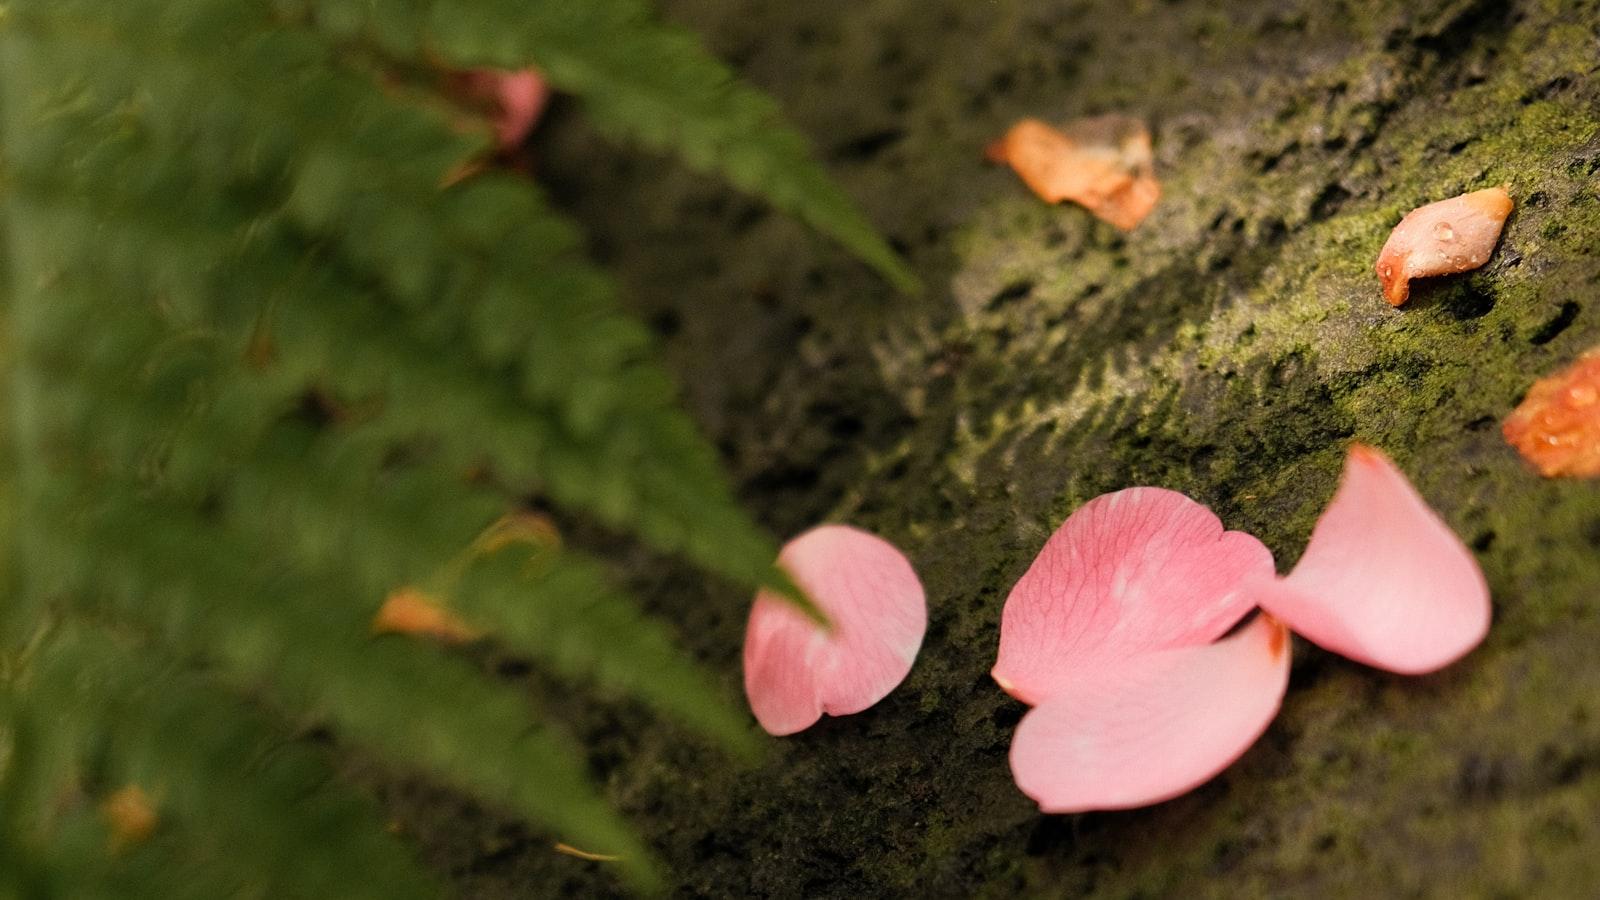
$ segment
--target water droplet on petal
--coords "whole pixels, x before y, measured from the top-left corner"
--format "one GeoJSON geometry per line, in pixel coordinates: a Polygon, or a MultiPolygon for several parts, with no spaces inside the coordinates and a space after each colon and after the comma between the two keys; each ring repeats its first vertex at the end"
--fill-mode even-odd
{"type": "Polygon", "coordinates": [[[1433,234],[1436,239],[1443,242],[1453,241],[1455,237],[1455,232],[1450,223],[1443,221],[1439,221],[1433,227],[1433,234]]]}

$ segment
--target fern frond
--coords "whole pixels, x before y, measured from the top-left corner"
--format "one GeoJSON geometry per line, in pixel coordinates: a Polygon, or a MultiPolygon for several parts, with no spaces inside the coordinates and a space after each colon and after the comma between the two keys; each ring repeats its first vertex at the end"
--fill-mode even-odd
{"type": "Polygon", "coordinates": [[[402,845],[370,824],[379,812],[370,799],[339,783],[329,754],[284,731],[268,713],[167,661],[157,649],[82,622],[68,621],[55,626],[30,650],[25,667],[4,682],[10,701],[0,713],[0,727],[14,738],[9,764],[0,769],[0,795],[8,809],[0,859],[0,892],[9,895],[215,897],[254,891],[273,896],[437,897],[438,889],[402,845]],[[106,822],[105,798],[125,786],[136,786],[152,799],[155,828],[140,844],[107,854],[104,847],[116,838],[106,822]],[[40,859],[52,860],[47,871],[38,871],[40,859]]]}
{"type": "Polygon", "coordinates": [[[916,277],[815,160],[807,139],[786,123],[770,98],[742,83],[689,32],[659,23],[650,4],[636,0],[492,0],[488,2],[389,0],[324,0],[286,4],[340,39],[374,41],[393,54],[408,55],[425,46],[456,67],[491,66],[516,69],[533,63],[556,86],[579,97],[595,123],[613,135],[676,154],[694,169],[723,175],[734,185],[794,215],[841,243],[904,292],[919,289],[916,277]]]}
{"type": "Polygon", "coordinates": [[[654,860],[588,782],[579,751],[521,695],[457,653],[414,636],[373,636],[372,617],[392,591],[426,589],[499,644],[567,679],[633,698],[736,751],[752,749],[751,730],[714,683],[608,582],[602,564],[558,543],[492,548],[484,537],[532,496],[589,514],[745,585],[795,590],[771,564],[775,548],[735,503],[712,451],[683,413],[644,328],[620,312],[610,281],[581,256],[582,239],[527,180],[490,172],[460,182],[448,177],[489,143],[410,74],[438,65],[537,63],[587,102],[604,125],[728,176],[837,238],[902,283],[905,271],[760,95],[736,83],[684,33],[660,26],[632,2],[498,4],[463,15],[454,3],[16,0],[0,22],[0,138],[10,422],[5,456],[16,468],[7,579],[17,595],[0,608],[0,884],[17,892],[223,894],[241,883],[283,894],[394,895],[430,889],[360,795],[328,778],[336,755],[297,739],[306,722],[326,723],[342,747],[461,786],[582,844],[619,854],[634,885],[655,884],[654,860]],[[93,801],[121,783],[163,785],[161,830],[141,845],[112,853],[93,801]],[[316,827],[304,836],[285,824],[299,809],[316,827]]]}
{"type": "Polygon", "coordinates": [[[628,858],[642,879],[651,872],[650,855],[589,787],[572,745],[548,727],[528,727],[526,702],[514,689],[485,680],[475,666],[404,638],[369,638],[369,623],[376,604],[338,575],[290,567],[269,547],[221,530],[181,504],[153,503],[99,479],[91,513],[72,522],[36,522],[34,527],[54,538],[42,560],[56,576],[52,593],[79,598],[79,606],[105,618],[135,622],[158,642],[214,666],[214,677],[238,692],[262,692],[299,717],[326,718],[350,741],[456,782],[594,846],[607,847],[628,858]]]}
{"type": "MultiPolygon", "coordinates": [[[[524,182],[493,176],[447,192],[437,186],[446,164],[472,145],[437,121],[424,128],[415,116],[381,116],[369,110],[400,104],[363,74],[343,73],[283,77],[317,48],[276,36],[260,47],[260,67],[274,66],[277,76],[241,89],[236,104],[263,118],[251,129],[247,113],[206,120],[213,88],[201,81],[161,98],[124,96],[114,88],[104,97],[74,96],[75,135],[95,119],[115,116],[129,130],[128,105],[137,103],[152,126],[96,145],[92,162],[64,184],[52,162],[38,174],[53,196],[65,192],[138,210],[128,218],[126,260],[156,268],[145,275],[195,303],[208,292],[193,283],[196,257],[244,256],[229,262],[275,275],[280,283],[240,285],[292,295],[320,288],[280,284],[291,278],[315,279],[332,268],[342,277],[331,294],[359,288],[396,307],[428,355],[474,348],[480,365],[468,368],[469,391],[490,371],[509,376],[555,428],[517,462],[495,460],[497,471],[532,480],[556,499],[587,508],[614,525],[636,528],[649,541],[747,584],[770,579],[774,549],[731,502],[712,454],[676,407],[670,382],[647,360],[648,340],[639,324],[616,313],[609,283],[573,253],[579,241],[524,182]],[[378,168],[388,157],[355,159],[316,147],[288,151],[280,163],[284,194],[266,194],[259,210],[227,209],[219,220],[181,228],[172,241],[151,240],[152,205],[167,223],[188,223],[194,211],[192,177],[265,169],[265,150],[248,139],[284,118],[326,116],[331,107],[336,121],[378,122],[389,135],[405,125],[401,166],[378,168]],[[214,159],[191,159],[192,131],[162,127],[170,108],[196,112],[214,159]],[[308,83],[319,93],[287,99],[278,85],[308,83]],[[306,274],[307,255],[319,257],[324,265],[306,274]],[[184,165],[150,165],[151,159],[183,160],[184,165]],[[198,239],[213,245],[197,253],[189,244],[198,239]],[[233,160],[216,148],[237,146],[233,160]],[[418,157],[437,165],[416,169],[418,157]],[[390,176],[374,184],[374,169],[390,176]]],[[[114,72],[118,46],[95,43],[86,52],[127,84],[133,73],[114,72]]],[[[250,191],[255,186],[234,181],[204,185],[205,193],[250,191]]],[[[69,17],[73,39],[96,25],[69,17]]],[[[49,45],[56,60],[76,45],[49,45]]],[[[235,65],[249,53],[230,47],[235,65]]],[[[103,216],[87,226],[105,228],[103,216]]]]}

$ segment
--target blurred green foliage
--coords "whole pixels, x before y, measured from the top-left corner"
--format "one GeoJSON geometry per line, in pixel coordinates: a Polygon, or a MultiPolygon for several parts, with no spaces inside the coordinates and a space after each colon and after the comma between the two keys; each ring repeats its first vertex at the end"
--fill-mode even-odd
{"type": "Polygon", "coordinates": [[[375,802],[335,774],[344,749],[455,785],[586,848],[617,854],[636,887],[655,885],[657,864],[589,783],[579,751],[513,687],[486,675],[470,657],[416,636],[371,634],[372,618],[390,591],[413,586],[553,674],[633,697],[739,752],[754,744],[746,717],[610,582],[600,561],[536,535],[489,554],[481,537],[533,497],[590,516],[745,586],[774,582],[774,548],[733,500],[713,453],[682,412],[642,325],[618,312],[611,282],[580,255],[581,238],[525,177],[492,168],[459,181],[449,176],[489,151],[489,127],[473,128],[419,72],[535,64],[607,131],[712,170],[830,234],[903,287],[913,280],[765,99],[634,0],[280,0],[16,0],[0,8],[0,266],[4,266],[4,602],[0,606],[0,894],[31,896],[409,896],[438,888],[384,824],[375,802]],[[105,801],[131,784],[148,795],[157,826],[145,840],[121,839],[105,801]],[[303,737],[326,728],[333,745],[303,737]]]}

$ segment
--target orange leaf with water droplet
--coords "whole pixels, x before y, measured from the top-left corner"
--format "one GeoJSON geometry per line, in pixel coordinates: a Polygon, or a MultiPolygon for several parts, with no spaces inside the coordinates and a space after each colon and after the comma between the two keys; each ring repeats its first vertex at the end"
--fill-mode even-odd
{"type": "Polygon", "coordinates": [[[1515,206],[1505,188],[1497,187],[1469,193],[1414,209],[1397,224],[1381,250],[1375,266],[1387,303],[1399,307],[1409,298],[1410,281],[1416,278],[1458,273],[1478,268],[1486,262],[1497,244],[1506,219],[1515,206]]]}
{"type": "Polygon", "coordinates": [[[1522,402],[1505,420],[1502,430],[1507,441],[1546,477],[1600,477],[1600,346],[1585,353],[1570,367],[1535,382],[1522,402]]]}

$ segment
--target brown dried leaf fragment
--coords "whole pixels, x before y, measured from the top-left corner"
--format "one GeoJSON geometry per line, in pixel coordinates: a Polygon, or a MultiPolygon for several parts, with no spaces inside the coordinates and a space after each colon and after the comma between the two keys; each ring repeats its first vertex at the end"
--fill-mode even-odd
{"type": "Polygon", "coordinates": [[[526,546],[537,552],[560,549],[562,542],[560,531],[548,517],[531,511],[517,511],[503,516],[483,531],[473,542],[473,550],[480,555],[492,555],[512,546],[526,546]]]}
{"type": "Polygon", "coordinates": [[[556,852],[583,860],[595,862],[617,862],[624,858],[618,855],[598,853],[583,850],[563,842],[558,842],[552,847],[556,852]]]}
{"type": "Polygon", "coordinates": [[[100,811],[109,828],[111,849],[115,852],[143,842],[152,835],[159,822],[153,799],[137,784],[129,784],[108,795],[101,804],[100,811]]]}
{"type": "Polygon", "coordinates": [[[1142,122],[1129,116],[1111,114],[1075,120],[1059,130],[1037,119],[1024,119],[1015,124],[1003,138],[990,144],[985,153],[990,161],[1009,164],[1035,194],[1050,203],[1070,201],[1083,206],[1099,218],[1125,231],[1133,229],[1152,211],[1160,196],[1160,186],[1155,176],[1150,134],[1142,122]]]}
{"type": "Polygon", "coordinates": [[[1507,441],[1545,477],[1600,477],[1600,346],[1585,353],[1570,367],[1535,382],[1522,402],[1505,420],[1502,430],[1507,441]]]}
{"type": "Polygon", "coordinates": [[[1387,302],[1397,307],[1405,303],[1409,295],[1409,282],[1415,278],[1457,273],[1476,269],[1486,262],[1498,242],[1504,223],[1515,205],[1504,187],[1496,187],[1466,194],[1420,207],[1407,214],[1393,230],[1381,251],[1375,267],[1387,302]]]}
{"type": "Polygon", "coordinates": [[[412,588],[401,588],[390,594],[372,620],[372,631],[376,634],[400,634],[431,637],[449,644],[468,643],[482,636],[481,632],[471,628],[463,620],[428,596],[412,588]]]}

